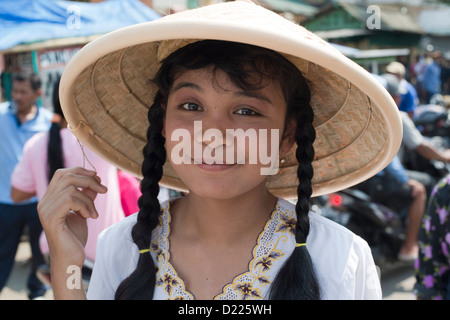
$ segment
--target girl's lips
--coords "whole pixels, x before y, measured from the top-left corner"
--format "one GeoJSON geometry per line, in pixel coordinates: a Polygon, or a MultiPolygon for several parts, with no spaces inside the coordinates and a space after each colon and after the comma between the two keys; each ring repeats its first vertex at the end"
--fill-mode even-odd
{"type": "Polygon", "coordinates": [[[198,167],[204,170],[209,171],[223,171],[231,168],[235,165],[216,164],[212,164],[210,165],[202,163],[203,164],[197,164],[198,167]]]}
{"type": "Polygon", "coordinates": [[[207,171],[223,171],[231,168],[236,164],[218,164],[214,163],[212,164],[208,164],[204,161],[202,161],[202,163],[192,161],[192,163],[193,163],[200,168],[207,171]]]}

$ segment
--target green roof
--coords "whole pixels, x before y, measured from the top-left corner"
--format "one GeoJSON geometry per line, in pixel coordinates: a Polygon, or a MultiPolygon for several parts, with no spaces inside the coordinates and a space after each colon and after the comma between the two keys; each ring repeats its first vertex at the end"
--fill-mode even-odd
{"type": "Polygon", "coordinates": [[[315,7],[304,3],[300,1],[290,0],[263,0],[263,2],[277,11],[286,12],[290,12],[296,14],[308,16],[312,16],[318,12],[318,9],[315,7]]]}

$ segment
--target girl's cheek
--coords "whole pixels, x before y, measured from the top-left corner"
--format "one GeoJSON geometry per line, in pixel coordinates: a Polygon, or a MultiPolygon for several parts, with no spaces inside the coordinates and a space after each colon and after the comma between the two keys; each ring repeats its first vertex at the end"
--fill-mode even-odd
{"type": "Polygon", "coordinates": [[[190,163],[192,158],[193,134],[193,129],[190,125],[183,122],[167,122],[165,127],[166,149],[167,155],[170,161],[173,165],[188,164],[190,163]]]}

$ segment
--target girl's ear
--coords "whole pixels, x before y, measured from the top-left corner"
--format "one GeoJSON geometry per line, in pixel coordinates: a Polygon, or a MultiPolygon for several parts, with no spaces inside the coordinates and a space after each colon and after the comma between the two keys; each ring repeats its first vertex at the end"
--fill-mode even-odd
{"type": "Polygon", "coordinates": [[[165,119],[163,122],[163,126],[162,131],[161,133],[164,138],[166,138],[165,125],[166,121],[165,123],[165,119]]]}
{"type": "MultiPolygon", "coordinates": [[[[165,119],[166,119],[164,115],[163,120],[163,125],[161,133],[164,138],[166,138],[165,126],[166,122],[165,119]]],[[[166,106],[163,104],[161,104],[161,108],[164,110],[164,114],[166,110],[166,106]]]]}
{"type": "Polygon", "coordinates": [[[283,157],[292,147],[295,141],[296,121],[293,119],[289,119],[286,123],[286,129],[284,130],[284,134],[281,140],[280,145],[280,157],[283,157]]]}

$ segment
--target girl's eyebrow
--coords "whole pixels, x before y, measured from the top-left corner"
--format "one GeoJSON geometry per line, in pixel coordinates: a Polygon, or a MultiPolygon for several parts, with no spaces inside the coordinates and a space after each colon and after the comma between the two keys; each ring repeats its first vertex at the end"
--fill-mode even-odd
{"type": "Polygon", "coordinates": [[[179,83],[173,87],[172,91],[175,92],[183,88],[191,88],[201,92],[205,91],[200,86],[194,83],[190,82],[181,82],[179,83]]]}
{"type": "MultiPolygon", "coordinates": [[[[260,93],[259,93],[252,91],[238,91],[234,93],[235,96],[242,97],[253,98],[266,102],[270,104],[273,104],[271,100],[266,96],[260,93]]],[[[200,92],[204,92],[204,89],[200,86],[192,82],[180,82],[173,87],[172,92],[176,92],[178,90],[185,88],[191,88],[200,92]]]]}
{"type": "Polygon", "coordinates": [[[246,97],[253,98],[264,101],[270,104],[273,104],[271,100],[266,96],[262,94],[252,91],[239,91],[234,94],[237,96],[242,97],[246,97]]]}

